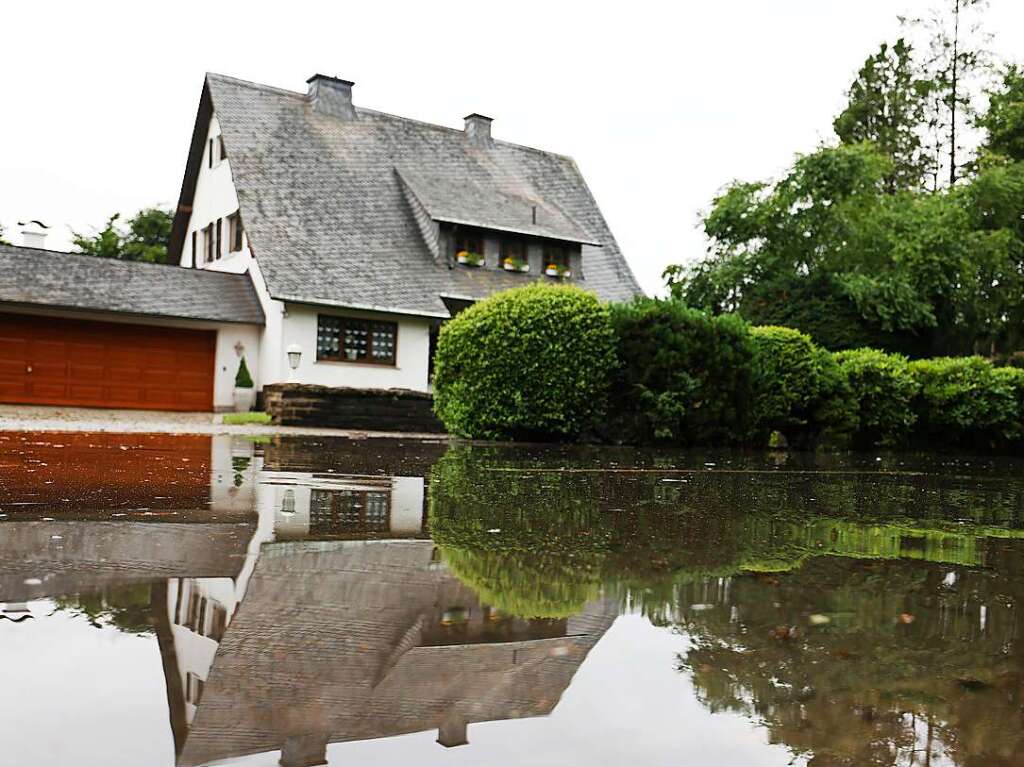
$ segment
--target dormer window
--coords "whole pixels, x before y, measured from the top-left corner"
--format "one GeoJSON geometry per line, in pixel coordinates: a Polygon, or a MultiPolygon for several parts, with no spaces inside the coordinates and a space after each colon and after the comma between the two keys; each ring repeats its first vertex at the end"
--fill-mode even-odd
{"type": "Polygon", "coordinates": [[[571,277],[570,257],[569,250],[565,245],[555,244],[546,244],[544,248],[544,254],[545,274],[552,277],[563,278],[571,277]]]}
{"type": "Polygon", "coordinates": [[[485,260],[484,241],[482,236],[477,233],[458,233],[454,238],[456,261],[460,264],[477,267],[484,265],[485,260]]]}
{"type": "Polygon", "coordinates": [[[500,257],[502,268],[509,271],[518,272],[529,272],[529,266],[526,243],[524,241],[515,239],[503,239],[501,242],[500,253],[500,257]]]}

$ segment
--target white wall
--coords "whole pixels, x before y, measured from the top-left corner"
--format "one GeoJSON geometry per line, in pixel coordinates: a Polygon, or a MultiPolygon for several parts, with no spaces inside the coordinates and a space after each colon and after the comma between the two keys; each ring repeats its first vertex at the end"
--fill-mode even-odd
{"type": "Polygon", "coordinates": [[[236,273],[245,273],[251,259],[247,235],[243,234],[242,250],[230,253],[229,231],[227,217],[239,209],[237,196],[231,174],[230,159],[219,160],[211,169],[209,161],[210,138],[217,146],[221,131],[217,118],[213,116],[210,122],[196,184],[192,207],[180,260],[180,266],[205,268],[236,273]],[[222,245],[220,258],[207,264],[203,263],[204,255],[202,229],[219,218],[222,219],[222,245]],[[192,233],[197,232],[196,258],[193,264],[192,233]]]}
{"type": "MultiPolygon", "coordinates": [[[[385,389],[398,388],[424,392],[429,391],[428,365],[430,320],[425,318],[293,304],[289,303],[283,322],[281,344],[282,359],[286,348],[292,344],[298,344],[302,350],[301,362],[294,379],[301,383],[338,387],[385,389]],[[398,323],[396,365],[390,366],[369,363],[316,361],[317,318],[319,314],[391,321],[398,323]]],[[[285,363],[285,371],[291,372],[285,363]]]]}

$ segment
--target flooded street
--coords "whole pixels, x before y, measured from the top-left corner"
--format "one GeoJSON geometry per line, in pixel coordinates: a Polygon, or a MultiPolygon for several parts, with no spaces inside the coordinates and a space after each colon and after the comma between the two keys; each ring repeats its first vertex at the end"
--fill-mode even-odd
{"type": "Polygon", "coordinates": [[[999,459],[865,455],[851,458],[754,453],[474,447],[414,441],[0,433],[0,764],[21,765],[380,765],[802,765],[1021,765],[1024,756],[1024,463],[999,459]]]}

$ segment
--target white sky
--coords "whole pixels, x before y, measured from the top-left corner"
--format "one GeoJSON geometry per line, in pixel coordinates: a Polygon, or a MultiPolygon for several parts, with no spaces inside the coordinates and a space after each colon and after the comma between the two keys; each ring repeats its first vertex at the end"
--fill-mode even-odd
{"type": "MultiPolygon", "coordinates": [[[[16,221],[37,218],[54,227],[48,247],[69,246],[69,227],[91,231],[117,210],[127,214],[152,203],[176,204],[204,72],[209,70],[303,92],[307,77],[317,71],[354,80],[357,105],[460,128],[464,114],[475,111],[495,117],[495,137],[568,154],[576,158],[635,273],[648,291],[658,290],[664,265],[697,258],[706,248],[696,220],[717,190],[732,178],[756,179],[774,174],[831,133],[830,123],[857,68],[881,41],[898,35],[897,13],[924,14],[932,0],[718,0],[714,2],[445,2],[187,2],[4,2],[0,23],[0,218],[12,242],[21,242],[16,221]]],[[[1024,53],[1024,1],[994,0],[986,18],[998,54],[1024,53]]]]}

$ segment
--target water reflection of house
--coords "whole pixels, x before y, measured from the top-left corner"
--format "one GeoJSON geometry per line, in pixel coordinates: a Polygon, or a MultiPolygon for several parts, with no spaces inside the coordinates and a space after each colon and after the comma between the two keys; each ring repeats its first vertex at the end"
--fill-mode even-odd
{"type": "Polygon", "coordinates": [[[378,536],[391,537],[414,537],[423,535],[425,508],[424,476],[347,475],[265,471],[259,477],[258,502],[261,515],[273,514],[275,540],[343,537],[347,539],[378,536]]]}
{"type": "Polygon", "coordinates": [[[485,605],[439,563],[432,542],[425,540],[380,540],[376,541],[291,541],[265,544],[246,585],[244,602],[232,604],[229,596],[219,603],[226,611],[199,620],[199,632],[177,621],[191,621],[216,597],[211,589],[167,594],[171,622],[162,631],[179,765],[197,765],[252,753],[281,750],[283,765],[325,764],[326,744],[436,729],[443,746],[465,743],[469,723],[549,714],[579,666],[618,613],[612,603],[592,602],[577,616],[561,620],[526,620],[505,616],[485,605]],[[209,641],[210,666],[198,668],[201,640],[209,641]],[[187,630],[197,637],[188,644],[180,640],[187,630]]]}
{"type": "Polygon", "coordinates": [[[75,434],[37,435],[4,434],[6,464],[1,505],[6,515],[0,522],[0,602],[19,602],[66,594],[98,592],[110,587],[184,575],[232,579],[242,570],[258,528],[253,478],[259,462],[252,443],[224,437],[152,435],[75,434]]]}

